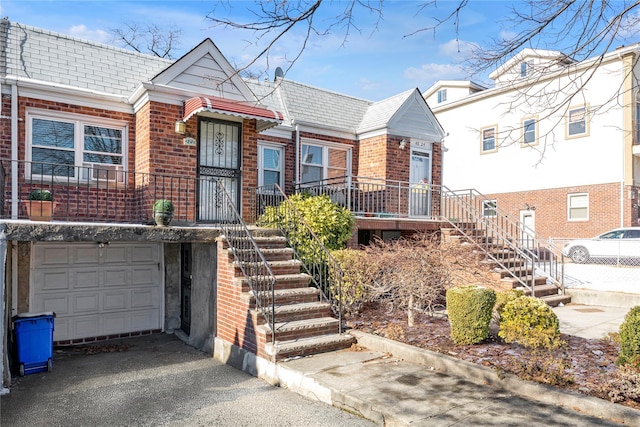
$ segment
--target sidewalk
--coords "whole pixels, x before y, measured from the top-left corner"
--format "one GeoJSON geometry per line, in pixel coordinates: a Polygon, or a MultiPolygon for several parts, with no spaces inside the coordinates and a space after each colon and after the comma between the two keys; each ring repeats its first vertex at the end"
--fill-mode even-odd
{"type": "MultiPolygon", "coordinates": [[[[306,357],[261,367],[255,364],[258,376],[305,396],[336,406],[385,426],[514,426],[531,425],[560,426],[614,426],[625,425],[640,426],[640,411],[600,399],[531,382],[475,364],[373,335],[352,331],[363,351],[345,350],[306,357]]],[[[605,337],[611,332],[617,332],[629,307],[592,306],[570,304],[553,310],[559,317],[561,332],[596,339],[605,337]]]]}
{"type": "Polygon", "coordinates": [[[427,426],[431,427],[450,426],[601,426],[640,425],[640,411],[581,394],[564,392],[544,385],[523,381],[509,374],[500,373],[488,368],[379,337],[354,331],[359,344],[366,349],[362,351],[345,350],[306,357],[277,364],[276,371],[279,385],[304,396],[324,402],[362,416],[382,426],[427,426]]]}

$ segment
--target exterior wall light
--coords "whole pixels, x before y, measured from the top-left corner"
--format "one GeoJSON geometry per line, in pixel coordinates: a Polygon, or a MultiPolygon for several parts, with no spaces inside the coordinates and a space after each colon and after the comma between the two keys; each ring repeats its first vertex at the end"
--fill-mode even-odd
{"type": "Polygon", "coordinates": [[[184,135],[186,132],[186,124],[183,120],[179,120],[175,122],[175,133],[182,135],[184,135]]]}
{"type": "Polygon", "coordinates": [[[401,149],[405,149],[407,144],[407,140],[403,138],[399,143],[399,148],[401,149]]]}

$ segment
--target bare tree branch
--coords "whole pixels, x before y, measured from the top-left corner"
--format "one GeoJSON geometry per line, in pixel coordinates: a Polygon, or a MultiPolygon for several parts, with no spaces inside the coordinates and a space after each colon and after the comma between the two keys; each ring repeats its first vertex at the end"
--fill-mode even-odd
{"type": "Polygon", "coordinates": [[[109,30],[113,38],[113,43],[118,43],[124,47],[128,47],[140,53],[149,53],[161,58],[175,59],[174,55],[179,45],[179,39],[183,31],[177,28],[164,28],[154,24],[143,25],[136,23],[125,22],[122,28],[114,28],[109,30]]]}

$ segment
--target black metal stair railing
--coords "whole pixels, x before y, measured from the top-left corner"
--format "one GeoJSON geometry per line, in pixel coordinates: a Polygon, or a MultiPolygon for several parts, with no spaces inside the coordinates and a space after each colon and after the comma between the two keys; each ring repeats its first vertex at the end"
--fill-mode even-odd
{"type": "Polygon", "coordinates": [[[534,295],[536,274],[542,274],[564,294],[564,261],[562,252],[550,242],[543,238],[520,222],[514,220],[506,213],[495,206],[490,206],[490,215],[486,215],[482,210],[484,202],[490,202],[490,199],[473,189],[453,191],[441,186],[441,217],[460,233],[484,251],[490,259],[506,271],[521,285],[530,290],[534,295]],[[501,249],[515,256],[523,262],[521,266],[514,267],[495,255],[493,250],[500,251],[501,249]],[[531,271],[531,275],[527,275],[524,280],[513,268],[518,268],[525,271],[531,271]]]}
{"type": "Polygon", "coordinates": [[[262,214],[268,216],[268,223],[275,223],[293,250],[297,260],[301,261],[304,272],[309,275],[314,286],[320,290],[322,300],[329,303],[334,314],[339,320],[339,332],[343,333],[342,316],[343,289],[344,283],[344,272],[330,252],[309,226],[302,215],[290,201],[278,184],[257,188],[254,194],[254,215],[258,220],[262,214]],[[312,239],[299,239],[301,234],[312,239]]]}
{"type": "Polygon", "coordinates": [[[219,225],[237,264],[240,268],[245,279],[248,283],[256,303],[256,308],[263,317],[270,328],[273,342],[275,343],[275,290],[276,278],[274,274],[247,225],[237,210],[234,202],[220,181],[216,181],[216,202],[217,218],[219,218],[219,225]]]}

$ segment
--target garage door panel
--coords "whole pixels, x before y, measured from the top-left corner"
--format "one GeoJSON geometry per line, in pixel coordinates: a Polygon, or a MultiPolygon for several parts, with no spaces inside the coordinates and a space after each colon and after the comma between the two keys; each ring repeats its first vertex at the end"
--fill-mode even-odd
{"type": "Polygon", "coordinates": [[[104,270],[104,286],[108,287],[123,286],[127,286],[129,283],[129,268],[122,267],[124,268],[108,268],[104,270]]]}
{"type": "Polygon", "coordinates": [[[155,263],[159,262],[159,251],[157,246],[141,245],[137,245],[132,248],[132,252],[131,261],[134,263],[155,263]]]}
{"type": "Polygon", "coordinates": [[[77,265],[98,264],[100,260],[100,250],[96,244],[92,244],[90,245],[84,245],[81,247],[75,247],[72,251],[73,255],[72,260],[73,264],[77,265]]]}
{"type": "Polygon", "coordinates": [[[121,311],[127,309],[129,306],[129,292],[125,290],[117,292],[105,292],[103,295],[103,310],[106,311],[120,310],[121,311]]]}
{"type": "Polygon", "coordinates": [[[68,326],[69,323],[67,318],[62,318],[56,317],[54,320],[54,340],[59,341],[63,339],[68,339],[69,335],[69,331],[68,326]]]}
{"type": "Polygon", "coordinates": [[[100,281],[99,272],[94,269],[90,270],[79,270],[74,273],[74,283],[73,288],[78,289],[83,289],[98,288],[100,285],[100,281]]]}
{"type": "Polygon", "coordinates": [[[160,245],[155,243],[113,244],[100,248],[94,243],[39,243],[34,243],[31,278],[30,310],[51,311],[56,313],[54,340],[63,341],[98,336],[113,335],[151,329],[161,329],[162,319],[162,269],[160,245]],[[45,255],[50,266],[43,262],[45,255]]]}
{"type": "Polygon", "coordinates": [[[62,246],[58,247],[48,246],[47,247],[43,246],[37,247],[35,247],[36,256],[42,266],[56,266],[67,265],[70,263],[69,256],[69,248],[62,246]]]}
{"type": "Polygon", "coordinates": [[[72,309],[73,313],[77,313],[98,312],[100,306],[99,302],[100,294],[96,293],[91,293],[89,294],[77,294],[72,296],[72,309]]]}
{"type": "Polygon", "coordinates": [[[131,313],[127,312],[120,312],[104,315],[103,317],[104,331],[104,335],[117,334],[124,330],[136,330],[132,329],[131,318],[131,313]]]}
{"type": "Polygon", "coordinates": [[[135,330],[144,330],[157,329],[158,327],[153,325],[158,325],[160,321],[160,316],[159,311],[153,310],[147,310],[145,311],[139,311],[131,312],[132,323],[134,326],[135,330]]]}
{"type": "Polygon", "coordinates": [[[138,286],[141,285],[152,285],[160,280],[160,276],[157,264],[149,267],[135,267],[130,270],[132,275],[131,279],[132,285],[138,286]]]}
{"type": "Polygon", "coordinates": [[[34,312],[53,312],[57,315],[63,315],[69,314],[69,297],[65,295],[55,294],[45,295],[35,301],[30,310],[34,312]]]}
{"type": "Polygon", "coordinates": [[[52,271],[43,270],[35,271],[33,284],[34,283],[36,291],[47,291],[66,290],[70,287],[69,271],[56,269],[52,271]]]}
{"type": "Polygon", "coordinates": [[[159,293],[157,288],[152,288],[150,287],[146,289],[137,289],[131,291],[131,307],[136,309],[141,308],[149,308],[157,306],[159,302],[159,293]]]}
{"type": "MultiPolygon", "coordinates": [[[[69,323],[70,327],[70,332],[73,337],[73,339],[97,336],[101,335],[101,316],[95,315],[88,315],[84,316],[78,316],[71,319],[69,323]]],[[[56,339],[54,330],[54,340],[68,339],[66,338],[62,338],[56,339]]]]}
{"type": "Polygon", "coordinates": [[[112,264],[124,264],[128,263],[129,251],[130,247],[123,245],[110,245],[103,248],[102,262],[112,264]]]}

